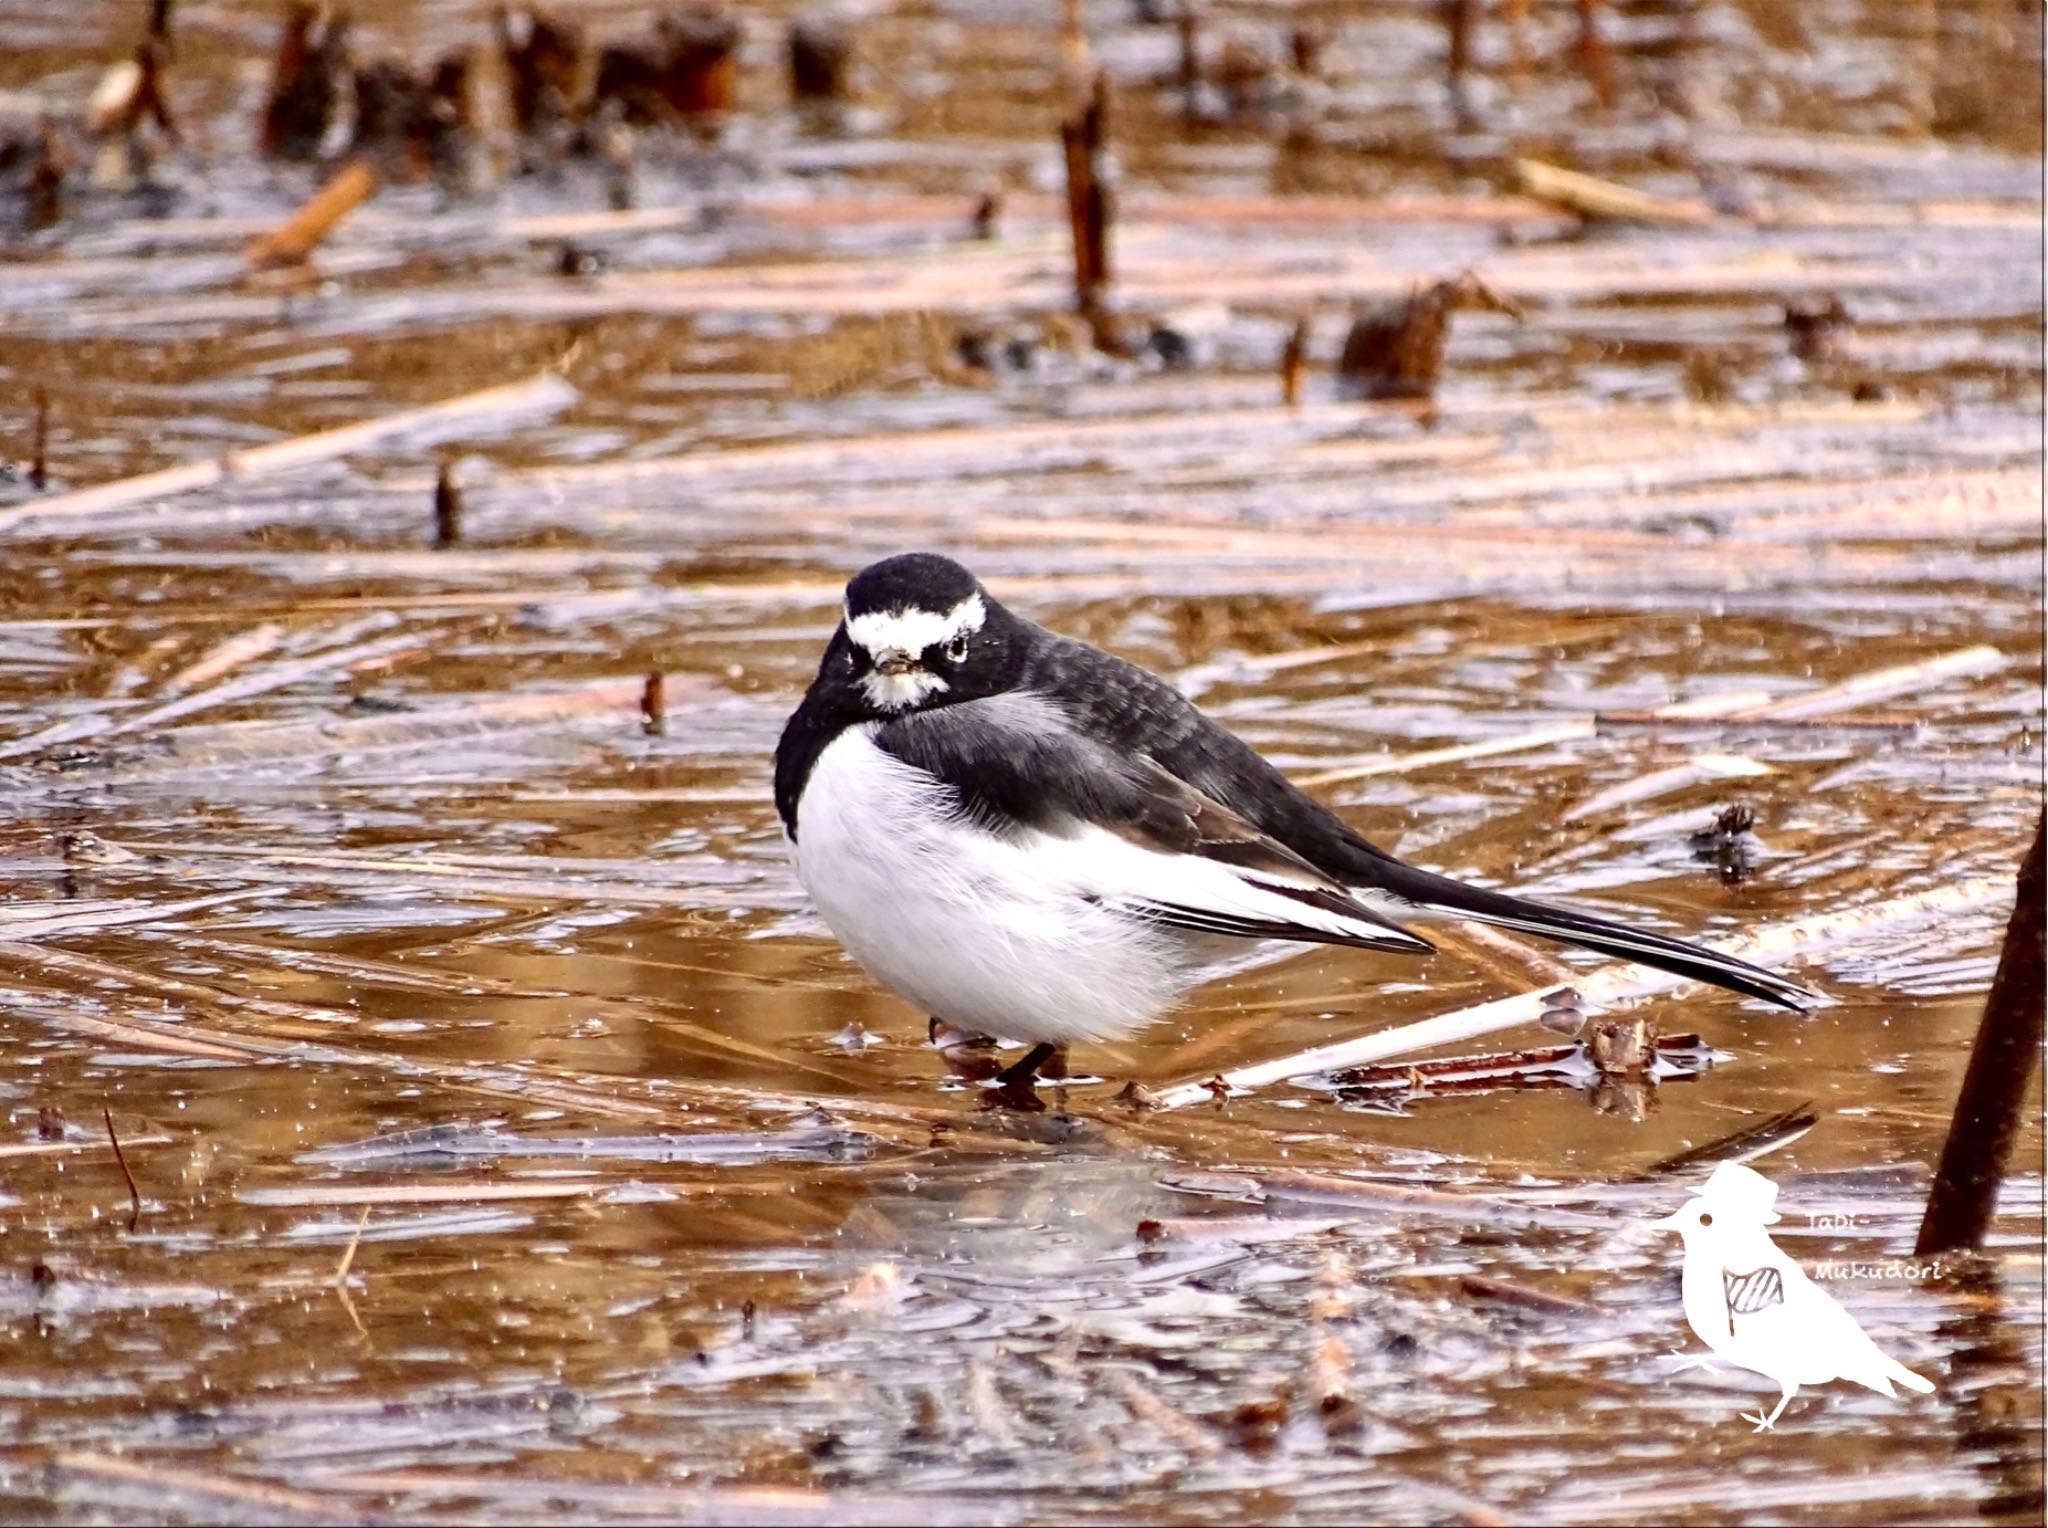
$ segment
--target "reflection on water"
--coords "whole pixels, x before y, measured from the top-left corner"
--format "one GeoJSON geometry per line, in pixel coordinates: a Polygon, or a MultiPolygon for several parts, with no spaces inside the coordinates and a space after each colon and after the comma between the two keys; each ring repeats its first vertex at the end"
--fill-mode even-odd
{"type": "MultiPolygon", "coordinates": [[[[599,179],[577,167],[453,203],[391,187],[322,248],[322,284],[288,299],[244,280],[239,245],[314,183],[244,154],[274,19],[266,5],[181,5],[178,109],[206,138],[162,167],[167,206],[86,191],[0,278],[6,394],[49,387],[54,486],[70,488],[446,398],[563,362],[575,401],[284,473],[62,520],[10,520],[28,486],[0,480],[0,1110],[0,1498],[17,1518],[678,1517],[785,1520],[1742,1519],[2040,1515],[2040,1177],[2013,1184],[1989,1255],[1922,1282],[1868,1278],[1834,1292],[1939,1393],[1895,1402],[1845,1386],[1809,1392],[1762,1438],[1735,1419],[1764,1381],[1666,1370],[1683,1332],[1660,1162],[1787,1110],[1817,1119],[1768,1160],[1802,1259],[1903,1258],[1995,957],[2002,907],[1896,928],[1801,967],[1833,1000],[1804,1018],[1695,992],[1638,1011],[1716,1053],[1696,1077],[1621,1085],[1410,1089],[1357,1106],[1292,1084],[1163,1114],[1117,1097],[1445,1012],[1530,985],[1511,954],[1459,943],[1424,965],[1336,949],[1249,963],[1131,1042],[1085,1050],[1043,1114],[989,1111],[925,1043],[925,1021],[860,977],[805,909],[776,832],[765,762],[860,560],[914,544],[960,553],[1023,611],[1165,671],[1387,847],[1434,866],[1705,935],[2010,873],[2040,797],[2038,10],[1994,5],[1614,5],[1615,108],[1592,112],[1569,6],[1482,21],[1462,126],[1436,83],[1445,39],[1426,8],[1318,8],[1324,75],[1185,122],[1174,28],[1097,7],[1090,33],[1121,87],[1119,297],[1140,345],[1106,357],[1064,320],[1048,17],[890,6],[860,20],[862,96],[838,133],[781,110],[779,11],[748,12],[739,118],[718,145],[645,140],[636,214],[604,221],[599,179]],[[1327,374],[1351,307],[1472,266],[1528,313],[1458,315],[1435,412],[1336,402],[1327,374]],[[1591,227],[1503,192],[1512,153],[1535,153],[1728,210],[1700,227],[1591,227]],[[1816,721],[1676,722],[1647,712],[1737,691],[1782,698],[1986,644],[1994,650],[1816,721]],[[1274,359],[1300,314],[1316,316],[1302,405],[1280,409],[1274,359]],[[1699,857],[1693,840],[1732,805],[1753,813],[1740,875],[1699,857]],[[462,544],[432,551],[434,476],[445,459],[463,484],[462,544]],[[1498,744],[1599,713],[1599,727],[1464,758],[1386,768],[1390,755],[1498,744]],[[992,244],[964,236],[983,182],[1008,188],[992,244]],[[1793,311],[1839,295],[1849,320],[1820,338],[1793,311]],[[640,678],[668,673],[666,725],[642,725],[640,678]]],[[[0,91],[80,99],[130,22],[0,3],[0,91]]],[[[416,52],[485,36],[485,7],[358,7],[365,36],[416,52]]],[[[1205,17],[1206,46],[1279,47],[1274,16],[1253,6],[1205,17]]],[[[631,29],[633,7],[589,6],[591,27],[631,29]]]]}

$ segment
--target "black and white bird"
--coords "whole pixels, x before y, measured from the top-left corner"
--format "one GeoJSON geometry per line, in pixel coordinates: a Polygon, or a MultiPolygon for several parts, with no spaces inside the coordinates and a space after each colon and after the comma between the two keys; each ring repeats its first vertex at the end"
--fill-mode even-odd
{"type": "Polygon", "coordinates": [[[775,758],[775,799],[800,878],[833,934],[869,973],[937,1021],[1031,1047],[1000,1079],[1019,1085],[1068,1042],[1119,1039],[1168,1011],[1230,942],[1285,939],[1418,955],[1434,947],[1395,918],[1433,915],[1475,920],[1638,962],[1797,1010],[1816,996],[1796,983],[1732,957],[1586,914],[1466,885],[1407,864],[1376,848],[1160,678],[1122,659],[1021,618],[991,598],[967,569],[943,556],[916,552],[881,560],[854,577],[816,679],[784,729],[775,758]]]}

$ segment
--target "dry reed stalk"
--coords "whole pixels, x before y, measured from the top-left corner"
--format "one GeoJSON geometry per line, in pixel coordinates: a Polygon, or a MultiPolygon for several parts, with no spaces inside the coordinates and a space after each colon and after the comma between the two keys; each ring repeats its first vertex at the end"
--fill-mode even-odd
{"type": "Polygon", "coordinates": [[[10,919],[0,923],[0,941],[17,942],[156,922],[262,895],[258,889],[241,890],[167,903],[132,903],[119,907],[99,906],[91,909],[36,918],[10,919]]]}
{"type": "MultiPolygon", "coordinates": [[[[1561,820],[1571,822],[1715,779],[1757,778],[1779,773],[1776,767],[1744,755],[1698,754],[1679,765],[1653,771],[1598,793],[1568,810],[1561,820]]],[[[1605,720],[1596,716],[1596,725],[1605,720]]]]}
{"type": "MultiPolygon", "coordinates": [[[[1154,1108],[1168,1111],[1215,1098],[1228,1091],[1252,1089],[1289,1078],[1371,1063],[1469,1040],[1540,1019],[1547,1000],[1569,987],[1589,1013],[1687,985],[1683,977],[1617,962],[1574,978],[1571,982],[1522,993],[1373,1034],[1318,1047],[1209,1078],[1191,1079],[1154,1091],[1154,1108]]],[[[1715,949],[1753,961],[1812,954],[1880,932],[1889,934],[1934,918],[1950,917],[1995,904],[2007,890],[2003,877],[1979,877],[1838,912],[1818,914],[1758,928],[1736,938],[1714,942],[1715,949]]]]}
{"type": "Polygon", "coordinates": [[[1249,1246],[1316,1238],[1338,1228],[1355,1224],[1357,1217],[1237,1217],[1201,1216],[1193,1217],[1160,1217],[1147,1220],[1142,1226],[1144,1241],[1172,1239],[1196,1242],[1220,1241],[1249,1246]]]}
{"type": "Polygon", "coordinates": [[[967,1408],[977,1431],[991,1444],[1000,1448],[1014,1448],[1021,1442],[1010,1407],[1001,1392],[993,1367],[983,1359],[971,1358],[968,1365],[967,1382],[967,1408]]]}
{"type": "Polygon", "coordinates": [[[1513,166],[1521,189],[1532,197],[1591,218],[1665,225],[1702,226],[1717,220],[1715,212],[1701,199],[1663,197],[1532,159],[1516,159],[1513,166]]]}
{"type": "MultiPolygon", "coordinates": [[[[223,1044],[211,1039],[195,1039],[165,1028],[137,1026],[75,1014],[66,1014],[56,1027],[127,1045],[140,1052],[233,1062],[260,1059],[269,1052],[253,1051],[245,1045],[223,1044]]],[[[12,957],[17,950],[34,948],[0,943],[0,953],[12,957]]]]}
{"type": "Polygon", "coordinates": [[[495,1473],[411,1469],[337,1472],[316,1477],[325,1489],[381,1496],[545,1505],[573,1502],[586,1514],[593,1508],[609,1508],[620,1513],[712,1522],[762,1521],[834,1525],[913,1522],[922,1524],[979,1521],[973,1513],[950,1513],[928,1496],[875,1495],[780,1486],[728,1486],[666,1485],[594,1480],[587,1474],[563,1474],[554,1478],[495,1473]]]}
{"type": "MultiPolygon", "coordinates": [[[[494,280],[444,284],[435,294],[433,311],[459,311],[478,321],[500,315],[534,321],[634,315],[764,314],[873,315],[970,309],[1009,312],[1056,308],[1063,303],[1063,286],[1033,251],[1008,242],[1000,247],[957,245],[945,257],[893,255],[847,275],[817,266],[741,267],[591,276],[576,283],[494,280]]],[[[1523,249],[1494,255],[1478,273],[1501,297],[1529,304],[1636,296],[1793,295],[1853,287],[1882,292],[1924,286],[1932,279],[1926,270],[1895,262],[1831,263],[1790,249],[1743,256],[1703,250],[1696,258],[1653,263],[1615,254],[1585,254],[1570,266],[1523,249]]],[[[1299,262],[1249,257],[1169,260],[1149,252],[1143,230],[1118,236],[1117,284],[1133,301],[1149,304],[1201,301],[1303,305],[1406,296],[1413,281],[1405,272],[1340,249],[1308,271],[1299,262]]],[[[176,323],[276,321],[274,299],[237,295],[155,306],[103,305],[78,313],[76,325],[109,334],[176,323]]],[[[331,305],[338,324],[353,302],[372,299],[342,296],[331,305]]],[[[390,298],[377,295],[379,319],[389,321],[390,298]]],[[[1084,243],[1083,279],[1097,272],[1084,243]]]]}
{"type": "Polygon", "coordinates": [[[575,387],[551,370],[519,382],[491,387],[429,405],[231,453],[216,459],[155,471],[0,510],[0,534],[27,523],[86,516],[151,502],[179,493],[274,475],[383,445],[398,437],[461,435],[535,415],[556,413],[578,397],[575,387]]]}
{"type": "Polygon", "coordinates": [[[130,1229],[133,1230],[142,1210],[142,1199],[135,1179],[115,1128],[110,1108],[103,1105],[103,1119],[109,1143],[127,1188],[131,1201],[130,1229]]]}
{"type": "Polygon", "coordinates": [[[179,1494],[228,1505],[233,1509],[256,1508],[260,1514],[364,1524],[370,1520],[350,1506],[310,1492],[198,1470],[158,1465],[130,1458],[76,1450],[58,1452],[50,1461],[50,1467],[60,1475],[71,1474],[150,1489],[158,1505],[175,1512],[174,1501],[179,1494]]]}
{"type": "Polygon", "coordinates": [[[1299,406],[1306,370],[1307,352],[1310,335],[1310,321],[1306,316],[1296,320],[1287,340],[1280,363],[1283,405],[1291,409],[1299,406]]]}
{"type": "MultiPolygon", "coordinates": [[[[49,1155],[63,1155],[97,1149],[97,1143],[83,1140],[66,1140],[40,1141],[0,1142],[0,1160],[49,1155]]],[[[172,1138],[164,1135],[131,1136],[123,1144],[128,1147],[169,1144],[172,1138]]]]}
{"type": "Polygon", "coordinates": [[[1860,1521],[1915,1520],[1927,1515],[1926,1504],[1955,1501],[1958,1487],[1952,1464],[1886,1472],[1876,1469],[1833,1477],[1823,1487],[1810,1477],[1774,1481],[1734,1475],[1724,1470],[1703,1469],[1673,1485],[1657,1488],[1618,1489],[1612,1484],[1549,1493],[1544,1504],[1545,1515],[1573,1523],[1614,1521],[1630,1525],[1702,1516],[1741,1521],[1810,1513],[1818,1502],[1860,1521]],[[1873,1504],[1892,1501],[1903,1504],[1896,1511],[1878,1512],[1873,1504]]]}
{"type": "Polygon", "coordinates": [[[1441,9],[1447,35],[1446,84],[1454,114],[1462,123],[1469,113],[1467,82],[1471,61],[1472,32],[1479,7],[1476,0],[1442,0],[1441,9]]]}
{"type": "Polygon", "coordinates": [[[1572,968],[1523,942],[1486,925],[1458,919],[1452,924],[1432,929],[1432,936],[1437,942],[1497,976],[1508,974],[1519,980],[1534,980],[1541,984],[1568,984],[1576,973],[1572,968]]]}
{"type": "Polygon", "coordinates": [[[1815,690],[1752,706],[1729,714],[1732,720],[1768,719],[1777,720],[1801,719],[1828,715],[1876,700],[1886,700],[1928,689],[1955,678],[1980,677],[2001,670],[2009,661],[1997,648],[1981,644],[1940,654],[1933,657],[1869,672],[1815,690]]]}
{"type": "Polygon", "coordinates": [[[1598,1218],[1546,1204],[1538,1200],[1420,1188],[1412,1185],[1316,1173],[1286,1171],[1256,1174],[1252,1180],[1267,1200],[1321,1205],[1346,1204],[1383,1213],[1416,1213],[1487,1222],[1542,1223],[1558,1226],[1594,1227],[1607,1224],[1598,1218]]]}
{"type": "Polygon", "coordinates": [[[117,736],[153,728],[194,713],[245,700],[316,677],[427,650],[433,637],[422,632],[406,632],[244,671],[226,678],[208,690],[187,694],[140,713],[117,718],[109,730],[117,736]]]}
{"type": "Polygon", "coordinates": [[[1459,1291],[1470,1298],[1491,1303],[1503,1304],[1544,1315],[1584,1319],[1598,1315],[1600,1307],[1587,1302],[1476,1274],[1466,1274],[1459,1277],[1459,1291]]]}
{"type": "Polygon", "coordinates": [[[349,162],[283,223],[249,243],[245,253],[250,266],[257,269],[302,263],[342,219],[373,194],[377,186],[377,175],[367,162],[359,159],[349,162]]]}
{"type": "Polygon", "coordinates": [[[444,462],[438,469],[433,498],[433,548],[445,551],[458,545],[462,537],[463,500],[450,463],[444,462]]]}
{"type": "MultiPolygon", "coordinates": [[[[345,1205],[373,1206],[541,1200],[589,1197],[619,1188],[619,1181],[604,1179],[567,1180],[551,1179],[522,1183],[487,1180],[451,1182],[437,1177],[431,1181],[372,1184],[349,1183],[247,1188],[236,1193],[239,1202],[256,1206],[302,1208],[345,1205]]],[[[671,1192],[690,1192],[690,1185],[666,1184],[671,1192]]]]}
{"type": "Polygon", "coordinates": [[[1400,755],[1384,755],[1296,777],[1296,784],[1307,787],[1335,784],[1378,775],[1402,772],[1547,747],[1594,736],[1597,730],[1592,717],[1548,725],[1499,738],[1400,755]]]}
{"type": "MultiPolygon", "coordinates": [[[[428,860],[351,860],[345,857],[253,851],[237,875],[279,885],[430,885],[443,897],[485,900],[510,899],[525,902],[605,902],[636,906],[703,908],[710,906],[758,907],[758,888],[722,888],[714,883],[683,887],[619,880],[586,880],[546,874],[486,873],[428,860]]],[[[184,844],[176,852],[196,857],[241,855],[242,851],[223,846],[184,844]]],[[[144,908],[131,918],[108,921],[145,921],[157,915],[144,908]]]]}
{"type": "Polygon", "coordinates": [[[1190,1455],[1203,1458],[1212,1457],[1223,1451],[1218,1438],[1170,1402],[1131,1369],[1119,1367],[1096,1371],[1133,1417],[1157,1430],[1190,1455]]]}
{"type": "MultiPolygon", "coordinates": [[[[1756,691],[1703,697],[1654,708],[1648,715],[1665,720],[1688,721],[1804,718],[1825,715],[1879,698],[1893,698],[1937,685],[1953,678],[1991,673],[2005,664],[2005,656],[1989,646],[1980,645],[1868,673],[1795,696],[1779,697],[1756,691]]],[[[1599,724],[1597,714],[1550,724],[1508,736],[1410,754],[1367,756],[1295,778],[1298,785],[1318,786],[1545,747],[1596,736],[1599,724]]]]}
{"type": "Polygon", "coordinates": [[[50,415],[49,393],[46,387],[38,385],[33,394],[34,409],[31,452],[28,476],[29,485],[39,494],[46,490],[48,481],[48,446],[50,415]]]}
{"type": "Polygon", "coordinates": [[[1995,1212],[1998,1192],[2025,1119],[2025,1098],[2039,1063],[2044,1033],[2044,921],[2048,921],[2048,890],[2044,890],[2044,825],[2037,817],[2036,833],[2019,871],[2015,903],[1915,1245],[1915,1256],[1927,1256],[1954,1248],[1981,1248],[1995,1212]]]}
{"type": "Polygon", "coordinates": [[[280,623],[265,622],[221,642],[194,661],[165,679],[161,688],[174,695],[213,683],[273,651],[287,636],[287,628],[280,623]]]}
{"type": "Polygon", "coordinates": [[[1111,274],[1108,241],[1114,203],[1104,175],[1109,109],[1109,76],[1104,70],[1095,75],[1092,87],[1063,120],[1060,128],[1066,171],[1066,187],[1074,276],[1075,307],[1084,317],[1098,314],[1111,274]]]}
{"type": "Polygon", "coordinates": [[[1596,103],[1603,111],[1613,106],[1618,94],[1612,53],[1600,22],[1600,11],[1604,0],[1576,0],[1579,25],[1574,44],[1574,56],[1592,91],[1596,103]]]}

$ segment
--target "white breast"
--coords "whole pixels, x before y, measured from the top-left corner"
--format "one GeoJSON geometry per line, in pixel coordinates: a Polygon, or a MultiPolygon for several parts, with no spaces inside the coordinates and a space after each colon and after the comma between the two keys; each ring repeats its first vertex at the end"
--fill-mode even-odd
{"type": "Polygon", "coordinates": [[[934,777],[878,749],[871,724],[849,730],[823,750],[806,784],[798,807],[795,857],[799,875],[829,927],[864,969],[927,1014],[967,1028],[1026,1043],[1113,1039],[1131,1033],[1176,1003],[1193,977],[1193,950],[1173,932],[1118,912],[1084,886],[1074,862],[1086,856],[1086,845],[1029,832],[1004,838],[957,819],[953,794],[934,777]]]}

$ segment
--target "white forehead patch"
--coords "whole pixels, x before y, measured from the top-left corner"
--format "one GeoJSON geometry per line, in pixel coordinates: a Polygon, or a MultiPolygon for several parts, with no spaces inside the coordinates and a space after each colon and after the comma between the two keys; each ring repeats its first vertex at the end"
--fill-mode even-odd
{"type": "Polygon", "coordinates": [[[986,620],[986,607],[977,593],[944,613],[913,609],[869,612],[857,617],[847,614],[846,626],[848,638],[871,654],[898,652],[915,657],[928,647],[942,644],[980,629],[986,620]]]}

